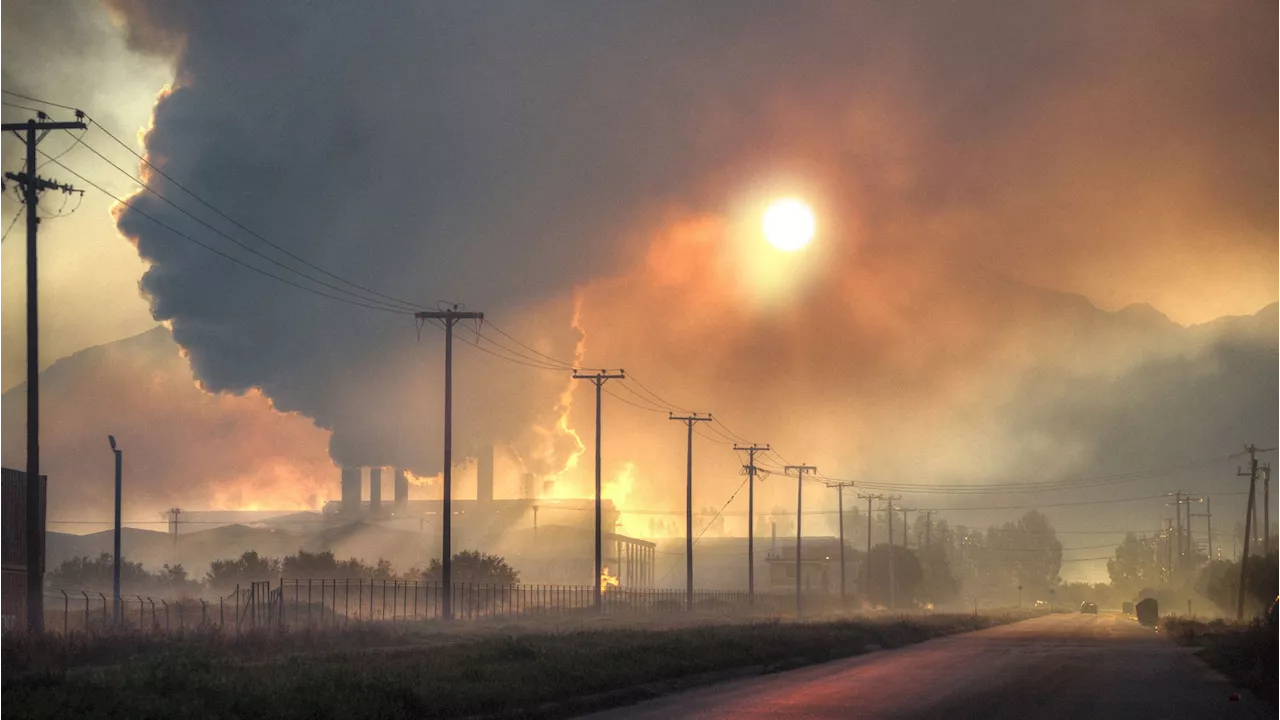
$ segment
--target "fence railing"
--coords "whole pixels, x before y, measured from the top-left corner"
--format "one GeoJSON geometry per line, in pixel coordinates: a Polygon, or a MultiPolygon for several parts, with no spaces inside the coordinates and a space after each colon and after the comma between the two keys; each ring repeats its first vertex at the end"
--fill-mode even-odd
{"type": "MultiPolygon", "coordinates": [[[[444,618],[445,587],[439,582],[371,579],[284,579],[239,585],[227,595],[210,598],[170,599],[136,595],[120,596],[120,621],[114,621],[115,599],[109,594],[87,591],[46,591],[46,630],[60,634],[108,632],[122,627],[149,632],[182,632],[211,628],[226,633],[266,630],[330,629],[361,622],[416,622],[444,618]]],[[[518,618],[589,613],[595,611],[592,586],[558,585],[455,583],[450,590],[454,619],[518,618]]],[[[694,590],[692,608],[694,612],[721,613],[794,614],[795,594],[756,593],[753,598],[743,591],[694,590]]],[[[633,615],[687,612],[689,603],[684,590],[662,589],[631,589],[610,587],[601,594],[601,612],[616,615],[633,615]]],[[[804,600],[806,613],[837,609],[840,599],[824,595],[807,595],[804,600]]]]}

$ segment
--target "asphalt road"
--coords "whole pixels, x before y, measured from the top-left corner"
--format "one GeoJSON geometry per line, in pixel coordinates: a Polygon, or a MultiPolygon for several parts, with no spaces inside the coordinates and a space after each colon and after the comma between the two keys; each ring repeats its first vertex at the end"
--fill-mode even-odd
{"type": "Polygon", "coordinates": [[[801,669],[697,689],[589,716],[605,720],[885,718],[943,718],[947,720],[1007,718],[1085,720],[1100,718],[1123,720],[1189,718],[1276,718],[1275,710],[1234,687],[1181,646],[1121,615],[1105,612],[1099,615],[1059,614],[801,669]],[[1241,701],[1229,702],[1232,692],[1241,692],[1241,701]]]}

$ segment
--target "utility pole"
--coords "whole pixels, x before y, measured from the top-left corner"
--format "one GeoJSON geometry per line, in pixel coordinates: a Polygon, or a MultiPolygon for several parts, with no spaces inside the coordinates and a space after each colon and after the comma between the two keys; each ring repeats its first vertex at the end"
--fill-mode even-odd
{"type": "Polygon", "coordinates": [[[890,609],[896,608],[896,590],[895,567],[893,548],[893,515],[894,511],[893,502],[896,499],[900,499],[901,495],[895,496],[887,496],[888,539],[889,591],[889,603],[890,609]]]}
{"type": "Polygon", "coordinates": [[[932,524],[931,517],[937,510],[925,510],[923,511],[926,515],[925,538],[925,547],[926,551],[931,550],[931,530],[932,524]]]}
{"type": "Polygon", "coordinates": [[[804,465],[784,465],[784,473],[789,474],[794,470],[797,478],[796,567],[796,615],[799,619],[802,614],[802,498],[803,479],[806,473],[813,473],[817,471],[816,467],[804,465]]]}
{"type": "Polygon", "coordinates": [[[1262,474],[1264,494],[1264,523],[1263,542],[1264,554],[1270,551],[1271,547],[1270,518],[1270,512],[1271,506],[1269,492],[1270,468],[1270,463],[1262,465],[1262,474]]]}
{"type": "Polygon", "coordinates": [[[175,507],[170,509],[168,513],[170,517],[173,530],[173,542],[174,546],[173,555],[173,561],[175,566],[177,565],[179,534],[179,517],[183,511],[179,508],[175,507]]]}
{"type": "Polygon", "coordinates": [[[873,515],[872,514],[872,500],[883,500],[884,496],[881,494],[858,494],[857,498],[867,500],[867,541],[866,564],[867,586],[863,591],[864,596],[869,602],[870,596],[870,589],[872,585],[872,569],[871,560],[873,515]]]}
{"type": "Polygon", "coordinates": [[[909,547],[908,538],[908,530],[907,513],[910,512],[916,511],[916,509],[904,508],[898,508],[903,514],[903,546],[904,550],[909,547]]]}
{"type": "Polygon", "coordinates": [[[1186,563],[1193,571],[1196,567],[1196,551],[1193,536],[1192,512],[1191,503],[1203,503],[1205,499],[1202,497],[1192,497],[1188,495],[1184,500],[1187,504],[1186,515],[1186,563]]]}
{"type": "Polygon", "coordinates": [[[113,547],[113,623],[119,625],[121,618],[121,590],[120,586],[122,519],[122,450],[117,447],[116,441],[113,435],[109,435],[109,443],[114,454],[115,484],[114,530],[113,547]]]}
{"type": "Polygon", "coordinates": [[[595,504],[594,555],[593,606],[598,613],[602,608],[601,580],[602,572],[602,503],[601,494],[602,490],[601,469],[601,431],[602,387],[609,379],[625,379],[625,371],[620,369],[615,373],[611,373],[607,370],[592,374],[584,374],[575,369],[573,375],[573,379],[585,379],[591,381],[596,389],[595,483],[595,504]]]}
{"type": "Polygon", "coordinates": [[[1176,530],[1177,558],[1177,570],[1181,571],[1185,568],[1183,527],[1182,522],[1182,512],[1181,508],[1183,501],[1181,492],[1174,493],[1176,497],[1175,504],[1176,530]]]}
{"type": "Polygon", "coordinates": [[[82,112],[76,111],[77,122],[51,122],[43,112],[38,113],[39,121],[31,119],[24,123],[3,123],[0,130],[16,133],[26,144],[26,165],[22,172],[5,174],[5,178],[21,184],[27,220],[26,259],[27,420],[26,498],[27,590],[27,624],[32,633],[43,632],[43,560],[44,538],[41,520],[43,516],[39,448],[39,397],[38,266],[37,239],[39,219],[37,207],[41,190],[57,190],[65,193],[78,192],[70,186],[39,177],[37,173],[37,144],[52,130],[86,129],[82,112]]]}
{"type": "Polygon", "coordinates": [[[696,413],[685,416],[677,416],[669,412],[669,420],[677,420],[685,424],[687,428],[687,458],[686,469],[687,473],[686,494],[686,610],[692,612],[694,597],[693,545],[692,468],[692,441],[694,425],[699,422],[707,422],[712,420],[712,415],[700,416],[696,413]]]}
{"type": "Polygon", "coordinates": [[[749,487],[748,500],[748,599],[749,606],[754,606],[754,482],[756,474],[755,457],[757,452],[770,451],[769,445],[759,446],[753,444],[745,447],[734,444],[735,451],[748,451],[749,461],[745,468],[748,474],[748,483],[749,487]]]}
{"type": "Polygon", "coordinates": [[[1211,513],[1211,496],[1206,496],[1206,515],[1207,533],[1206,535],[1209,547],[1209,559],[1211,563],[1215,559],[1213,540],[1213,527],[1211,513]]]}
{"type": "MultiPolygon", "coordinates": [[[[1212,562],[1213,558],[1212,537],[1212,532],[1210,516],[1208,511],[1209,503],[1209,497],[1203,498],[1196,498],[1196,502],[1202,502],[1206,504],[1206,513],[1190,513],[1190,507],[1188,514],[1188,534],[1191,535],[1191,517],[1201,517],[1206,518],[1207,532],[1206,536],[1207,540],[1207,553],[1208,561],[1212,562]]],[[[1194,545],[1192,547],[1192,555],[1193,561],[1196,556],[1194,545]]]]}
{"type": "MultiPolygon", "coordinates": [[[[1247,474],[1250,479],[1250,484],[1246,510],[1246,520],[1241,563],[1237,607],[1237,621],[1243,621],[1245,595],[1247,584],[1247,566],[1249,555],[1250,536],[1254,530],[1251,520],[1254,513],[1256,484],[1259,466],[1256,455],[1260,452],[1268,452],[1275,449],[1263,450],[1252,444],[1248,444],[1243,448],[1250,456],[1250,470],[1247,474]]],[[[1246,476],[1244,472],[1238,469],[1237,476],[1246,476]]]]}
{"type": "Polygon", "coordinates": [[[451,532],[452,521],[451,502],[452,430],[452,341],[454,325],[460,320],[471,319],[482,321],[485,315],[481,312],[465,312],[456,304],[445,310],[416,312],[414,317],[419,320],[441,320],[446,331],[445,360],[444,443],[442,478],[442,585],[443,592],[442,615],[446,620],[453,620],[453,603],[451,532]]]}
{"type": "Polygon", "coordinates": [[[838,515],[841,571],[840,576],[840,593],[842,610],[847,607],[846,574],[845,533],[845,526],[843,520],[843,488],[848,487],[855,487],[853,482],[839,482],[834,484],[828,484],[827,487],[837,489],[838,501],[838,515]]]}

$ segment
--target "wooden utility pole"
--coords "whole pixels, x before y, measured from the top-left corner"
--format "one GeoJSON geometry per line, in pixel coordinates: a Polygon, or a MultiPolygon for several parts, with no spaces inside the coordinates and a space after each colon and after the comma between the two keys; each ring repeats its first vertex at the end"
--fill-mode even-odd
{"type": "Polygon", "coordinates": [[[51,122],[43,112],[38,114],[39,120],[31,119],[24,123],[3,123],[2,131],[12,132],[26,143],[26,169],[17,173],[5,173],[5,178],[21,184],[27,220],[26,265],[27,416],[26,503],[27,625],[32,633],[43,632],[43,558],[44,540],[42,518],[44,514],[41,487],[39,444],[39,381],[38,282],[37,239],[39,220],[37,209],[40,191],[55,190],[66,193],[77,192],[73,187],[39,177],[37,173],[37,144],[52,130],[86,129],[82,112],[76,111],[77,122],[51,122]]]}
{"type": "Polygon", "coordinates": [[[693,544],[692,469],[692,446],[693,428],[696,423],[712,421],[712,417],[710,413],[705,416],[700,416],[696,413],[685,416],[679,416],[669,413],[669,419],[680,421],[687,426],[687,452],[686,515],[686,610],[692,612],[694,599],[693,544]]]}
{"type": "Polygon", "coordinates": [[[802,614],[802,520],[802,490],[805,473],[816,473],[817,467],[803,465],[790,465],[784,466],[784,472],[789,475],[794,469],[797,479],[796,566],[796,614],[798,619],[802,614]]]}
{"type": "Polygon", "coordinates": [[[887,508],[886,512],[888,521],[888,543],[889,605],[890,609],[896,608],[896,589],[895,566],[893,554],[893,514],[895,510],[892,502],[896,499],[900,499],[901,495],[895,496],[890,495],[884,498],[887,504],[887,508]]]}
{"type": "Polygon", "coordinates": [[[602,565],[602,514],[601,445],[601,429],[602,387],[609,379],[625,379],[625,371],[620,369],[615,373],[611,373],[607,370],[592,374],[586,374],[574,369],[573,378],[589,380],[596,386],[595,484],[595,520],[594,539],[595,551],[594,558],[593,607],[598,613],[602,608],[602,591],[601,587],[602,565]]]}
{"type": "Polygon", "coordinates": [[[908,537],[908,528],[907,513],[917,511],[916,509],[906,508],[898,508],[903,514],[903,541],[902,545],[905,551],[909,546],[908,537]]]}
{"type": "Polygon", "coordinates": [[[482,321],[485,315],[481,312],[464,312],[455,304],[448,310],[416,312],[414,317],[420,320],[441,320],[446,330],[445,359],[444,441],[442,480],[442,616],[447,620],[453,619],[453,608],[451,533],[452,518],[451,505],[452,427],[452,347],[453,327],[459,320],[470,319],[482,321]]]}
{"type": "Polygon", "coordinates": [[[925,550],[931,550],[931,528],[932,524],[931,517],[937,510],[922,510],[926,514],[925,537],[925,550]]]}
{"type": "Polygon", "coordinates": [[[1270,515],[1271,506],[1269,492],[1270,468],[1270,463],[1262,465],[1262,471],[1264,503],[1264,522],[1263,541],[1264,555],[1271,550],[1270,515]]]}
{"type": "Polygon", "coordinates": [[[872,596],[872,524],[872,500],[884,500],[884,495],[862,495],[859,493],[858,500],[863,500],[867,501],[867,587],[863,588],[863,597],[870,601],[870,596],[872,596]]]}
{"type": "Polygon", "coordinates": [[[1264,450],[1258,448],[1252,444],[1247,444],[1244,449],[1250,456],[1250,469],[1248,473],[1238,469],[1237,476],[1249,476],[1250,482],[1246,511],[1245,529],[1241,559],[1240,578],[1237,603],[1237,621],[1243,620],[1247,581],[1247,571],[1249,555],[1250,537],[1255,530],[1251,522],[1254,513],[1256,485],[1259,467],[1256,455],[1260,452],[1270,452],[1276,448],[1264,450]]]}
{"type": "Polygon", "coordinates": [[[748,499],[748,598],[749,607],[754,605],[754,481],[756,474],[755,457],[757,452],[770,451],[769,445],[759,446],[753,444],[748,446],[740,446],[735,444],[733,449],[748,452],[749,461],[745,468],[748,475],[748,484],[749,488],[748,499]]]}
{"type": "Polygon", "coordinates": [[[841,608],[847,607],[846,574],[845,531],[845,525],[843,521],[843,488],[848,487],[855,487],[853,482],[839,482],[832,484],[828,484],[827,487],[837,489],[838,503],[838,515],[841,571],[840,576],[840,586],[841,608]]]}

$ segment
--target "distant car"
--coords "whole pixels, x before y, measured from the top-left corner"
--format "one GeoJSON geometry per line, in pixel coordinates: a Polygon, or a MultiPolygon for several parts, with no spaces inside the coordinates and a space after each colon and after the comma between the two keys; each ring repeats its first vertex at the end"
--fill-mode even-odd
{"type": "Polygon", "coordinates": [[[1122,609],[1123,614],[1127,616],[1133,616],[1135,613],[1135,607],[1133,602],[1123,602],[1122,609]]]}
{"type": "Polygon", "coordinates": [[[1049,603],[1044,600],[1035,600],[1035,608],[1040,609],[1049,607],[1049,603]]]}
{"type": "Polygon", "coordinates": [[[1098,614],[1098,609],[1095,603],[1086,601],[1081,604],[1080,611],[1083,614],[1098,614]]]}

